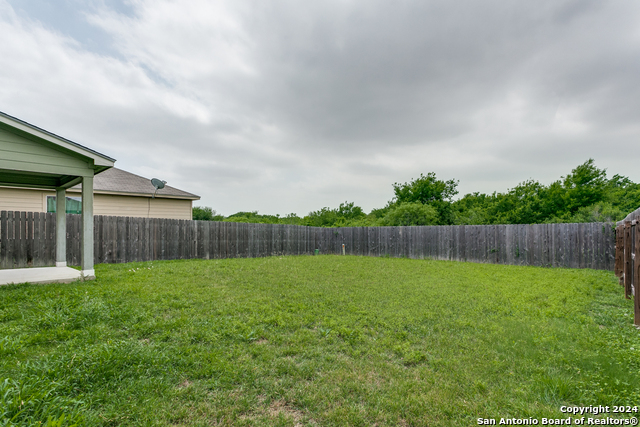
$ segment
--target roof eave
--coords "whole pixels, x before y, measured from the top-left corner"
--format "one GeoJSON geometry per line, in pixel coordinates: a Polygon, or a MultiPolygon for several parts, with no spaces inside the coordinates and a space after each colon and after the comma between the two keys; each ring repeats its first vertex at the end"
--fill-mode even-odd
{"type": "Polygon", "coordinates": [[[41,139],[88,158],[92,159],[97,173],[101,172],[106,169],[114,166],[116,160],[110,157],[62,137],[45,130],[26,122],[2,112],[0,112],[0,122],[41,139]]]}
{"type": "MultiPolygon", "coordinates": [[[[117,195],[121,196],[144,197],[152,198],[154,193],[142,193],[126,192],[118,191],[96,190],[94,188],[94,194],[117,195]]],[[[201,197],[196,195],[182,196],[176,195],[172,195],[156,194],[154,198],[180,199],[187,200],[200,200],[201,197]]],[[[75,188],[69,188],[66,192],[81,192],[81,189],[75,188]]]]}

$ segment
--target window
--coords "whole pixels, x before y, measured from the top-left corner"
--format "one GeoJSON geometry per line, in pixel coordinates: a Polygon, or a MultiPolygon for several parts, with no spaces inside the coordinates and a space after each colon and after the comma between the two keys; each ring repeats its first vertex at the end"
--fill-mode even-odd
{"type": "MultiPolygon", "coordinates": [[[[82,205],[80,197],[66,197],[66,213],[71,214],[82,214],[82,205]]],[[[47,212],[56,212],[56,196],[47,196],[47,212]]]]}

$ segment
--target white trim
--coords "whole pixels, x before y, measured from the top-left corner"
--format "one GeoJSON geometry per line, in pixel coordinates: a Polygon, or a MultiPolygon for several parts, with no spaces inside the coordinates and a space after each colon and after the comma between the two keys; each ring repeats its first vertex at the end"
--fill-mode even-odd
{"type": "Polygon", "coordinates": [[[63,262],[56,262],[56,267],[67,267],[67,262],[65,261],[63,262]]]}

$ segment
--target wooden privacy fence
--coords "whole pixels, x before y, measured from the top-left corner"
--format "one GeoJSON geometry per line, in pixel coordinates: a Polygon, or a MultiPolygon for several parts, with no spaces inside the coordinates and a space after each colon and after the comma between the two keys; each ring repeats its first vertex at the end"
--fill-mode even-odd
{"type": "Polygon", "coordinates": [[[38,267],[55,265],[56,249],[55,213],[32,213],[5,211],[0,211],[0,269],[14,268],[31,266],[38,267]]]}
{"type": "Polygon", "coordinates": [[[640,229],[637,228],[640,223],[640,209],[629,214],[624,220],[618,222],[616,226],[616,242],[615,265],[614,271],[624,289],[626,299],[634,299],[634,324],[640,327],[640,295],[637,280],[640,276],[640,255],[636,256],[637,249],[640,248],[640,229]]]}
{"type": "MultiPolygon", "coordinates": [[[[117,263],[141,261],[200,258],[204,259],[313,254],[316,249],[322,254],[343,254],[353,255],[422,258],[504,264],[613,270],[615,245],[613,224],[606,223],[510,225],[375,227],[324,228],[277,224],[254,224],[104,216],[94,216],[94,263],[117,263]]],[[[55,214],[2,211],[0,215],[0,268],[55,265],[55,214]]],[[[67,215],[67,261],[69,265],[80,265],[80,241],[81,215],[67,215]]]]}

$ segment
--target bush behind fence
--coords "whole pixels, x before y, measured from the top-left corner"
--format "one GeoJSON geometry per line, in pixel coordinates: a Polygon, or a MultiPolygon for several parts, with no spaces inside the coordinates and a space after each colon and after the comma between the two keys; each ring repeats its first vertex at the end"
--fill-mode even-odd
{"type": "MultiPolygon", "coordinates": [[[[320,254],[342,254],[343,246],[347,255],[407,257],[503,264],[614,270],[615,234],[612,223],[507,225],[364,227],[322,228],[280,224],[255,224],[105,216],[94,216],[94,263],[103,263],[200,258],[209,259],[313,254],[317,248],[320,254]]],[[[55,265],[55,214],[2,211],[0,215],[0,269],[55,265]]],[[[80,265],[80,248],[81,216],[69,214],[67,218],[67,261],[69,265],[80,265]]]]}

